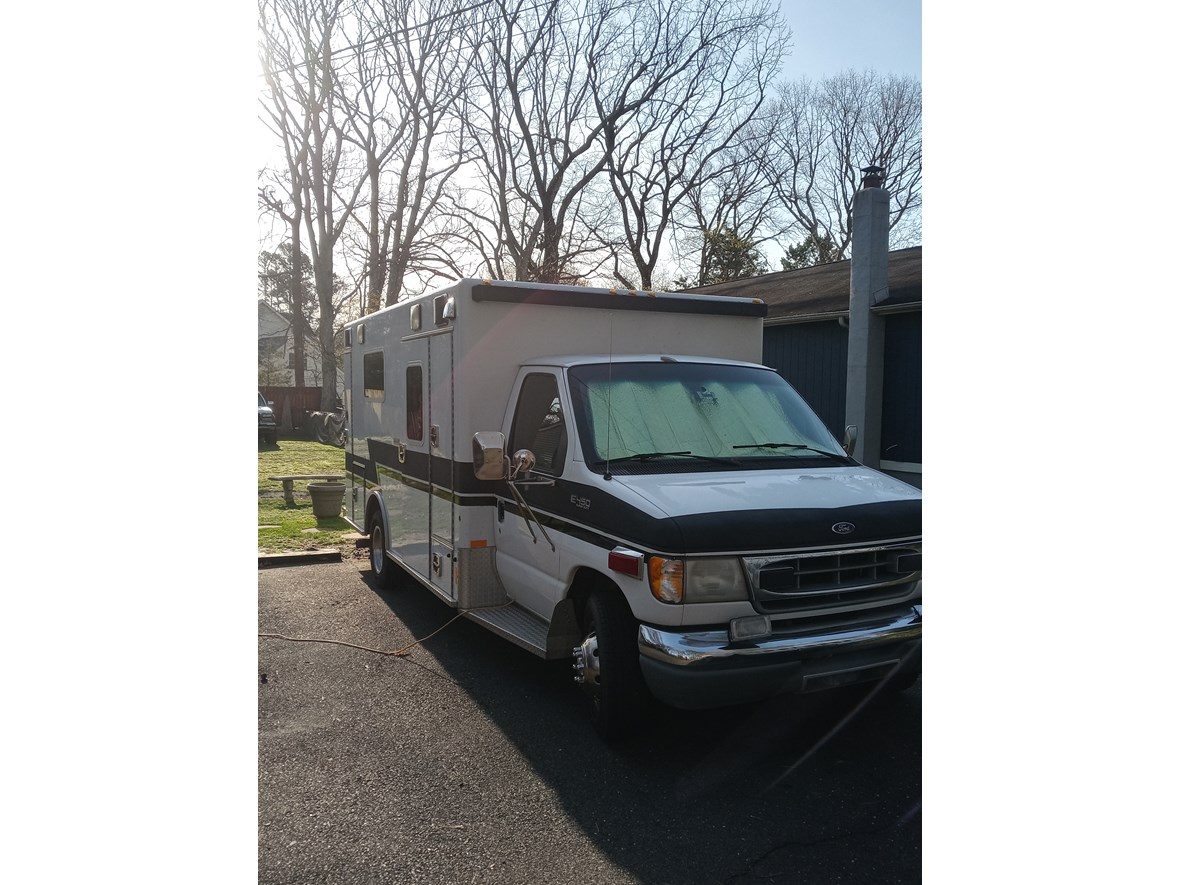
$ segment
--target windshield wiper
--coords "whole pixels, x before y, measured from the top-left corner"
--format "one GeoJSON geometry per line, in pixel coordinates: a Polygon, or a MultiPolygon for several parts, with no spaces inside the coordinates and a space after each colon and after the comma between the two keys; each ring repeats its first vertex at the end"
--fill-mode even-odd
{"type": "Polygon", "coordinates": [[[731,448],[738,449],[760,448],[775,449],[786,448],[798,450],[807,450],[831,458],[842,461],[846,460],[846,456],[819,449],[805,444],[780,443],[768,442],[768,443],[740,445],[735,445],[731,448]]]}
{"type": "Polygon", "coordinates": [[[629,454],[595,462],[596,466],[636,461],[644,462],[658,458],[677,456],[697,459],[730,466],[741,466],[739,462],[733,459],[696,454],[689,451],[672,451],[668,452],[654,452],[629,454]]]}

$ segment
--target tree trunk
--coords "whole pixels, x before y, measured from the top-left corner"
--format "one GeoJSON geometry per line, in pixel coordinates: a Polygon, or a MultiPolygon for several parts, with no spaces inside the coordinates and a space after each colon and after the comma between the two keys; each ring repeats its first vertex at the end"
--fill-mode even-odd
{"type": "Polygon", "coordinates": [[[366,158],[370,187],[369,254],[369,283],[365,313],[373,313],[382,307],[382,294],[385,284],[385,272],[387,260],[383,247],[380,226],[380,166],[376,155],[371,149],[366,151],[366,158]]]}
{"type": "Polygon", "coordinates": [[[329,244],[326,248],[328,255],[316,263],[315,275],[320,314],[319,342],[321,354],[322,375],[321,399],[320,408],[324,411],[334,411],[336,406],[337,386],[337,367],[333,333],[335,314],[332,301],[333,291],[333,281],[331,247],[329,244]]]}
{"type": "Polygon", "coordinates": [[[305,349],[306,331],[303,320],[302,249],[299,233],[300,216],[297,210],[291,221],[292,230],[291,234],[292,240],[291,258],[292,262],[290,304],[293,341],[294,383],[297,389],[305,388],[305,349]]]}

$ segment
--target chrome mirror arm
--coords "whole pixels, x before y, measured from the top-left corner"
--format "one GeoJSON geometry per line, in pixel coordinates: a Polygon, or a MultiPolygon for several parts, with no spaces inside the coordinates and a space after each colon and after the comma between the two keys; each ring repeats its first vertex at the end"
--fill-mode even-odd
{"type": "Polygon", "coordinates": [[[522,474],[528,476],[536,462],[535,455],[527,449],[521,449],[513,454],[509,473],[505,481],[516,502],[526,516],[525,523],[535,544],[538,540],[529,521],[536,522],[538,528],[551,548],[555,552],[556,548],[543,526],[517,488],[517,481],[522,485],[554,485],[553,480],[517,480],[522,474]]]}

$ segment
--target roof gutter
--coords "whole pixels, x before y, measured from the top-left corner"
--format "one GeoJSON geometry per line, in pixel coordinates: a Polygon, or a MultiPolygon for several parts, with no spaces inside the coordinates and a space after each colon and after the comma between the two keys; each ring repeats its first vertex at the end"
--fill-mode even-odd
{"type": "MultiPolygon", "coordinates": [[[[822,313],[786,316],[768,316],[764,321],[764,326],[777,326],[808,323],[845,319],[850,315],[848,310],[822,313]]],[[[875,306],[871,308],[872,312],[881,316],[905,313],[920,312],[923,304],[919,301],[899,304],[875,306]]]]}

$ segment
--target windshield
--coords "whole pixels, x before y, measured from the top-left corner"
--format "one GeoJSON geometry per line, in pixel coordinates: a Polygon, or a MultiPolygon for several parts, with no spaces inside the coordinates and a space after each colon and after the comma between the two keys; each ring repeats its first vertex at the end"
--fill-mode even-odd
{"type": "Polygon", "coordinates": [[[795,391],[776,372],[756,367],[668,362],[599,364],[573,367],[569,371],[572,404],[585,458],[590,469],[604,473],[609,458],[611,473],[663,473],[773,466],[804,461],[851,464],[829,431],[795,391]]]}
{"type": "Polygon", "coordinates": [[[259,408],[266,408],[268,405],[262,393],[258,391],[259,408]]]}

